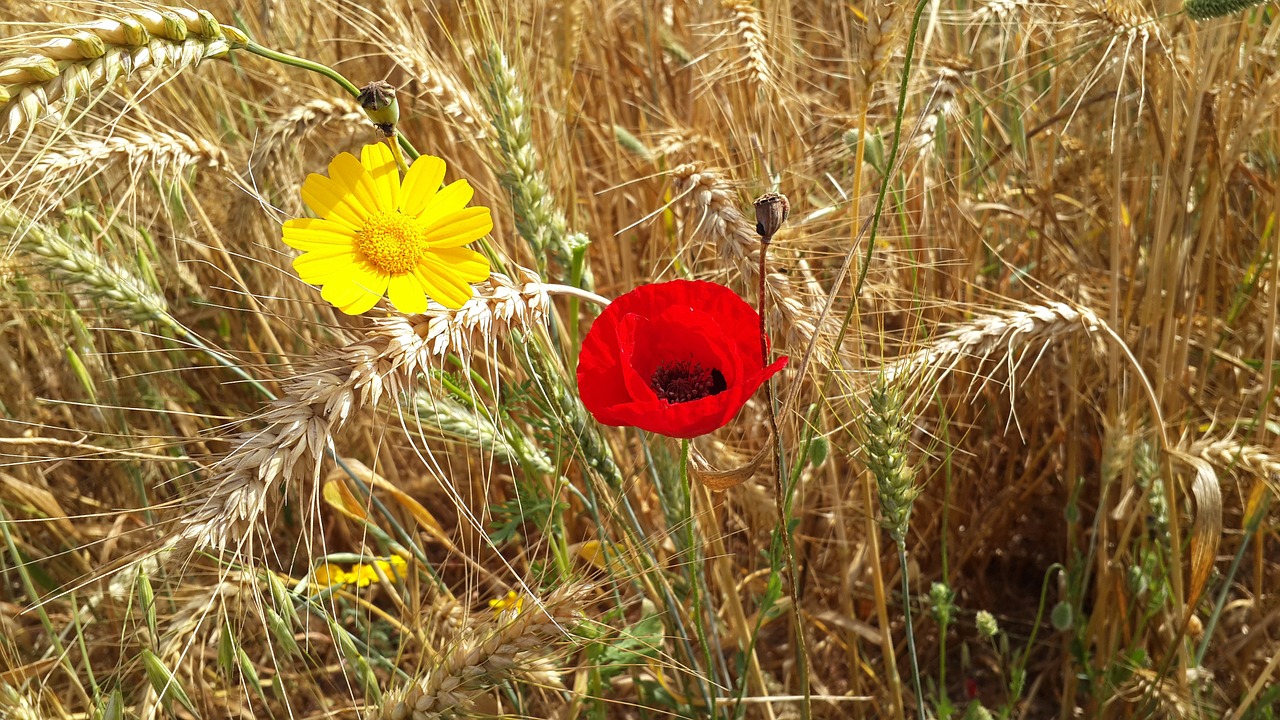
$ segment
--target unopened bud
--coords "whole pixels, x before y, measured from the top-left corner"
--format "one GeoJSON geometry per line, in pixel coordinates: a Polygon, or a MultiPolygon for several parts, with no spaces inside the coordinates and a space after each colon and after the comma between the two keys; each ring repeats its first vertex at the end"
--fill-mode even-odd
{"type": "Polygon", "coordinates": [[[368,84],[361,89],[357,99],[369,119],[388,137],[393,136],[399,117],[399,109],[394,86],[384,81],[375,81],[368,84]]]}
{"type": "Polygon", "coordinates": [[[756,231],[762,237],[762,241],[767,244],[771,241],[773,236],[786,221],[790,211],[789,202],[785,196],[780,193],[769,192],[754,201],[757,222],[756,231]]]}
{"type": "Polygon", "coordinates": [[[982,610],[977,612],[975,619],[976,626],[980,636],[984,639],[990,640],[998,634],[999,630],[998,623],[995,617],[988,611],[982,610]]]}

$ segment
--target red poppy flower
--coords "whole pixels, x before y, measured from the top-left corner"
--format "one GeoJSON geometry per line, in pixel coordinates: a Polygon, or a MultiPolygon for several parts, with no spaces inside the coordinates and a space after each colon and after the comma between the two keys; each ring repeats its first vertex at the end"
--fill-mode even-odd
{"type": "Polygon", "coordinates": [[[690,438],[710,433],[731,421],[755,391],[788,362],[786,356],[765,367],[761,355],[758,313],[732,290],[711,282],[679,280],[642,286],[615,299],[597,319],[584,339],[576,372],[583,404],[600,423],[616,426],[632,426],[671,437],[690,438]]]}

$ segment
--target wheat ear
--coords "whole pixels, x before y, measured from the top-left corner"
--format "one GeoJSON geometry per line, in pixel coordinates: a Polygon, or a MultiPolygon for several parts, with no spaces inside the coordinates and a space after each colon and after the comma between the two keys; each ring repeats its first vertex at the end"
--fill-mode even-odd
{"type": "Polygon", "coordinates": [[[529,669],[544,675],[546,666],[538,661],[546,658],[568,639],[567,630],[575,624],[591,585],[575,584],[559,588],[539,603],[524,601],[463,631],[457,641],[419,678],[388,697],[368,716],[370,720],[433,720],[455,716],[468,708],[481,694],[529,669]]]}
{"type": "Polygon", "coordinates": [[[929,345],[887,365],[883,370],[886,383],[890,384],[903,375],[911,375],[913,384],[938,382],[953,371],[964,358],[974,358],[981,363],[1000,353],[1013,370],[1016,365],[1013,360],[1023,347],[1050,343],[1059,337],[1082,329],[1093,335],[1103,329],[1103,322],[1090,310],[1057,302],[1039,306],[1031,306],[1019,311],[983,316],[952,329],[929,345]]]}
{"type": "Polygon", "coordinates": [[[89,244],[77,235],[64,235],[55,229],[29,219],[10,203],[0,200],[0,235],[15,238],[20,249],[31,254],[49,271],[53,278],[82,289],[85,296],[111,306],[136,320],[157,321],[176,327],[176,321],[169,315],[164,298],[147,286],[133,274],[110,262],[91,250],[89,244]]]}
{"type": "Polygon", "coordinates": [[[272,487],[301,480],[306,473],[313,482],[319,477],[321,461],[335,434],[357,413],[387,397],[413,390],[419,373],[451,354],[465,355],[514,330],[527,330],[545,323],[548,306],[546,290],[532,273],[521,270],[516,281],[494,273],[459,310],[440,309],[409,317],[395,316],[374,320],[362,339],[322,356],[283,382],[284,393],[256,418],[265,424],[261,429],[240,434],[233,441],[234,449],[215,463],[216,481],[179,522],[174,542],[196,548],[242,549],[251,540],[248,532],[265,511],[272,487]]]}
{"type": "Polygon", "coordinates": [[[1280,459],[1266,448],[1245,444],[1231,438],[1222,438],[1204,437],[1192,444],[1189,453],[1225,469],[1236,467],[1242,467],[1262,478],[1280,477],[1280,459]]]}
{"type": "Polygon", "coordinates": [[[86,173],[97,173],[109,165],[123,163],[131,175],[149,168],[162,176],[176,176],[193,167],[216,169],[227,167],[229,162],[226,152],[214,143],[178,132],[148,132],[123,129],[106,138],[75,136],[65,148],[59,151],[46,151],[30,164],[24,179],[42,184],[58,184],[86,173]]]}
{"type": "Polygon", "coordinates": [[[50,114],[59,113],[80,97],[98,91],[105,92],[117,79],[141,72],[144,80],[165,68],[178,69],[196,66],[206,59],[223,57],[233,48],[248,42],[247,37],[236,28],[219,24],[207,11],[178,7],[127,10],[114,17],[68,27],[52,39],[20,49],[24,54],[0,65],[0,139],[5,139],[50,114]]]}
{"type": "Polygon", "coordinates": [[[321,128],[335,127],[345,131],[373,130],[363,110],[350,98],[342,97],[330,100],[315,98],[293,107],[271,123],[253,154],[252,165],[269,170],[277,166],[282,157],[296,151],[298,143],[321,128]]]}
{"type": "Polygon", "coordinates": [[[770,89],[774,83],[773,74],[769,64],[762,17],[759,9],[749,0],[722,0],[722,5],[732,16],[732,22],[738,35],[742,41],[746,57],[750,81],[762,90],[770,89]]]}
{"type": "MultiPolygon", "coordinates": [[[[558,206],[551,188],[542,170],[543,164],[533,142],[532,122],[520,79],[503,51],[495,45],[489,49],[486,66],[489,76],[490,113],[496,137],[496,145],[504,166],[500,180],[511,196],[517,229],[530,245],[542,266],[547,256],[553,257],[564,271],[572,266],[574,254],[584,248],[587,242],[585,236],[569,232],[565,216],[558,206]]],[[[591,287],[589,276],[584,276],[584,287],[591,287]]]]}
{"type": "Polygon", "coordinates": [[[434,99],[443,113],[464,126],[469,138],[482,139],[487,135],[487,114],[470,90],[460,82],[454,73],[448,69],[433,55],[425,51],[416,43],[412,46],[393,42],[391,57],[421,85],[424,93],[434,99]]]}

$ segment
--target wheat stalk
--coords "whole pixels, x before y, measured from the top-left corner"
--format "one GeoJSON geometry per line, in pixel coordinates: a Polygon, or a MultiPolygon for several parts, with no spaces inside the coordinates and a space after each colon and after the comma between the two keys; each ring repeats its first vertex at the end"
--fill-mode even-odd
{"type": "Polygon", "coordinates": [[[548,306],[546,289],[531,272],[521,270],[516,281],[495,273],[462,308],[455,310],[436,309],[413,317],[395,316],[374,320],[360,340],[326,354],[283,382],[284,393],[256,418],[265,425],[259,430],[242,433],[233,440],[234,449],[213,465],[217,480],[180,520],[174,541],[199,548],[229,549],[233,543],[251,543],[248,532],[265,510],[271,488],[310,476],[313,482],[319,477],[321,461],[333,438],[355,414],[387,397],[412,391],[419,372],[437,364],[450,353],[463,356],[487,346],[510,331],[531,329],[545,323],[548,306]]]}
{"type": "Polygon", "coordinates": [[[496,613],[484,621],[463,631],[457,641],[418,679],[387,697],[382,704],[368,715],[370,720],[432,720],[455,716],[464,711],[484,692],[530,669],[540,677],[546,675],[547,665],[542,661],[567,639],[566,631],[579,617],[582,603],[593,587],[587,584],[573,584],[558,588],[540,603],[524,601],[511,608],[496,613]]]}
{"type": "Polygon", "coordinates": [[[883,370],[885,382],[891,384],[900,376],[911,375],[913,383],[930,383],[940,381],[954,370],[964,358],[974,358],[982,364],[999,352],[1008,362],[1011,373],[1015,368],[1014,357],[1019,355],[1018,350],[1024,346],[1049,343],[1060,337],[1082,329],[1091,334],[1101,330],[1105,324],[1090,310],[1057,302],[1051,302],[1045,305],[1028,307],[1019,311],[982,316],[955,328],[938,338],[933,343],[887,365],[883,370]]]}
{"type": "Polygon", "coordinates": [[[207,58],[223,58],[231,49],[247,42],[247,37],[239,29],[219,24],[207,11],[176,7],[124,10],[120,15],[62,29],[60,34],[44,42],[19,48],[24,54],[0,65],[0,139],[6,139],[24,128],[30,129],[38,119],[64,111],[79,97],[98,91],[105,92],[117,79],[140,73],[144,81],[166,68],[177,70],[198,65],[207,58]]]}

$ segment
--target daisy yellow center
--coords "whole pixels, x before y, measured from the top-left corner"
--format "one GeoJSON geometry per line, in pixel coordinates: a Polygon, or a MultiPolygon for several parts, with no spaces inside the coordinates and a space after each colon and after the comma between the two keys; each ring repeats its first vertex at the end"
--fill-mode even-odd
{"type": "Polygon", "coordinates": [[[354,238],[353,247],[357,255],[383,272],[390,274],[399,274],[412,272],[428,249],[426,242],[427,229],[423,221],[398,212],[377,212],[371,214],[354,238]]]}

